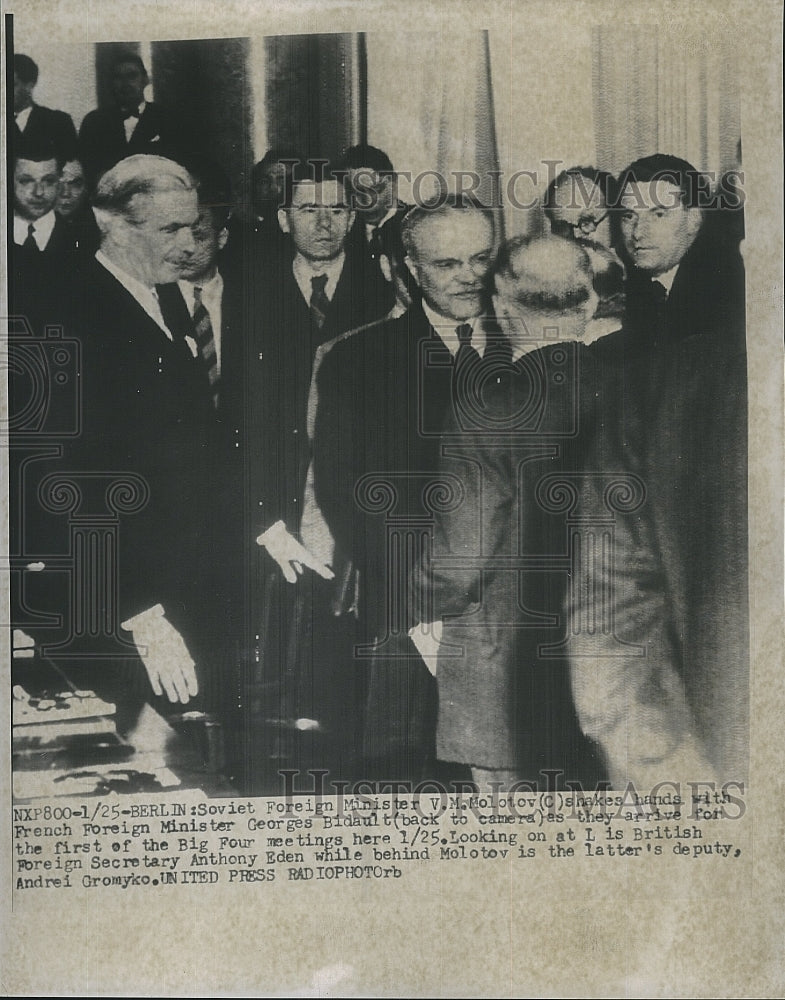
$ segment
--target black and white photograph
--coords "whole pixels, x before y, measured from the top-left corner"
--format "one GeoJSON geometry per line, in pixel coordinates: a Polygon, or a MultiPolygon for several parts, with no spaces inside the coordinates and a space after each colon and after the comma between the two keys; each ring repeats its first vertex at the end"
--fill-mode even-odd
{"type": "Polygon", "coordinates": [[[763,795],[779,788],[782,555],[782,254],[780,6],[502,3],[294,4],[96,4],[42,0],[4,10],[5,180],[4,350],[5,666],[10,718],[7,861],[10,993],[153,995],[431,996],[777,996],[781,980],[781,814],[763,795]],[[34,970],[30,954],[49,960],[20,928],[61,921],[67,903],[84,929],[58,927],[52,971],[34,970]],[[123,922],[115,953],[97,910],[123,922]],[[696,924],[704,892],[714,931],[696,924]]]}

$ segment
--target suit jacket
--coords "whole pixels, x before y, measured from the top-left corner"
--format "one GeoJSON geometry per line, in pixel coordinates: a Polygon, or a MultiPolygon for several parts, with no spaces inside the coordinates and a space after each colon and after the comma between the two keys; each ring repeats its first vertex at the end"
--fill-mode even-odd
{"type": "MultiPolygon", "coordinates": [[[[619,420],[619,398],[610,398],[604,407],[606,416],[590,445],[587,461],[596,466],[634,472],[645,486],[646,501],[639,509],[616,515],[613,567],[590,565],[585,587],[573,591],[572,615],[591,613],[591,594],[604,593],[615,611],[615,636],[646,650],[645,658],[633,655],[633,646],[622,649],[612,637],[598,632],[599,647],[590,661],[573,656],[571,666],[578,715],[585,732],[602,747],[615,788],[632,781],[639,787],[652,787],[658,780],[746,781],[748,765],[749,731],[749,657],[747,517],[746,365],[744,353],[709,334],[688,339],[664,356],[648,356],[628,367],[626,382],[637,403],[619,420]]],[[[601,509],[605,498],[587,482],[580,499],[587,513],[601,509]]]]}
{"type": "Polygon", "coordinates": [[[90,263],[89,248],[80,242],[79,233],[61,218],[57,217],[49,240],[43,251],[32,251],[13,243],[9,243],[11,284],[9,290],[9,300],[12,311],[26,315],[36,329],[41,329],[44,323],[60,322],[62,303],[68,297],[69,289],[79,287],[84,270],[90,263]]]}
{"type": "Polygon", "coordinates": [[[461,407],[460,387],[478,380],[477,366],[486,372],[493,359],[503,364],[510,352],[489,320],[486,324],[487,345],[484,359],[456,363],[418,305],[397,318],[383,320],[342,337],[327,351],[318,370],[314,449],[314,482],[316,499],[336,542],[334,566],[338,574],[347,561],[358,573],[347,600],[356,604],[364,650],[358,664],[369,678],[363,746],[369,775],[418,781],[426,774],[435,754],[434,740],[436,707],[436,685],[407,634],[412,621],[407,598],[408,573],[430,539],[434,508],[449,496],[451,485],[440,486],[439,457],[446,414],[461,407]]]}
{"type": "MultiPolygon", "coordinates": [[[[444,422],[455,401],[454,363],[449,352],[418,305],[395,319],[380,321],[337,341],[323,358],[317,377],[318,404],[314,439],[314,482],[316,499],[335,539],[337,548],[356,564],[363,578],[363,612],[371,639],[383,631],[387,614],[386,587],[393,586],[388,563],[385,522],[388,516],[415,526],[433,517],[422,491],[437,480],[444,422]],[[372,494],[390,490],[388,502],[377,505],[372,494]]],[[[494,352],[492,331],[487,351],[494,352]]],[[[407,611],[399,624],[403,625],[410,617],[407,611]]]]}
{"type": "Polygon", "coordinates": [[[743,262],[736,242],[720,230],[713,219],[707,219],[679,265],[670,291],[664,304],[658,302],[650,276],[634,267],[629,267],[626,285],[626,312],[624,320],[624,332],[618,340],[629,341],[628,353],[648,350],[652,347],[669,347],[691,336],[709,334],[738,348],[743,346],[745,326],[745,279],[743,262]]]}
{"type": "Polygon", "coordinates": [[[192,631],[204,606],[210,605],[209,558],[203,547],[211,521],[210,494],[204,485],[203,470],[209,463],[215,413],[202,394],[202,372],[182,339],[170,340],[133,297],[96,261],[88,271],[80,300],[74,303],[70,326],[82,342],[83,433],[70,455],[77,468],[94,472],[133,472],[145,480],[150,496],[139,512],[120,517],[118,613],[120,621],[160,602],[175,625],[192,631]]]}
{"type": "Polygon", "coordinates": [[[100,175],[125,156],[138,153],[157,153],[164,156],[187,153],[192,146],[193,138],[180,124],[172,113],[165,108],[153,102],[148,102],[129,140],[126,140],[124,121],[118,109],[104,108],[93,110],[84,117],[79,134],[80,154],[92,183],[96,182],[100,175]]]}
{"type": "Polygon", "coordinates": [[[17,143],[24,138],[25,142],[30,142],[35,144],[51,142],[64,159],[69,160],[77,155],[77,134],[71,117],[65,112],[51,109],[33,104],[25,129],[21,131],[16,123],[14,127],[14,138],[17,143]]]}
{"type": "Polygon", "coordinates": [[[299,529],[306,477],[310,459],[310,445],[308,431],[308,400],[314,359],[317,347],[344,332],[364,325],[382,316],[390,309],[392,292],[382,277],[369,272],[362,260],[348,253],[321,329],[312,324],[309,308],[293,275],[290,256],[262,273],[251,293],[253,298],[254,334],[249,362],[250,422],[246,421],[247,432],[251,435],[244,445],[255,453],[253,493],[257,514],[258,533],[281,518],[295,534],[299,529]]]}
{"type": "Polygon", "coordinates": [[[436,677],[439,690],[437,756],[483,768],[513,770],[522,776],[542,783],[541,768],[557,768],[566,773],[565,780],[597,780],[596,756],[579,730],[570,695],[567,665],[558,648],[566,633],[562,606],[570,571],[568,530],[564,511],[550,510],[537,491],[545,476],[574,477],[581,468],[581,443],[594,418],[594,406],[604,369],[595,365],[591,349],[567,342],[526,354],[490,386],[482,422],[472,430],[458,427],[442,459],[441,472],[458,480],[457,501],[437,515],[434,542],[414,577],[419,620],[445,619],[436,677]]]}

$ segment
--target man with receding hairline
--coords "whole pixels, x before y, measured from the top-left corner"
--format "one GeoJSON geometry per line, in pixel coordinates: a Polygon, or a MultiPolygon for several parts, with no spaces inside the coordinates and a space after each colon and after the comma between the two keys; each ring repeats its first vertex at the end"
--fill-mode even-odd
{"type": "Polygon", "coordinates": [[[436,516],[433,546],[412,578],[417,619],[442,640],[434,668],[438,690],[437,754],[443,760],[470,765],[474,781],[486,792],[494,781],[508,789],[518,778],[543,783],[542,769],[554,768],[564,773],[564,780],[593,778],[597,767],[592,749],[581,733],[572,704],[566,663],[541,652],[563,639],[560,596],[566,587],[564,517],[549,514],[537,500],[537,483],[547,475],[578,470],[581,436],[590,426],[599,375],[579,342],[596,305],[589,258],[577,242],[550,236],[537,239],[515,238],[502,246],[494,270],[494,312],[510,343],[512,363],[484,384],[480,405],[461,413],[458,406],[444,434],[448,443],[439,470],[461,482],[462,501],[436,516]]]}
{"type": "Polygon", "coordinates": [[[498,347],[496,332],[486,317],[485,279],[497,246],[493,215],[476,204],[452,198],[410,210],[401,223],[405,262],[421,297],[401,315],[368,326],[336,342],[324,356],[317,375],[318,401],[315,424],[314,465],[315,495],[335,539],[338,555],[350,561],[357,573],[357,589],[351,591],[360,621],[360,641],[367,648],[364,657],[347,648],[347,666],[368,676],[368,694],[364,734],[365,776],[420,780],[426,773],[434,777],[435,686],[409,635],[408,610],[398,597],[406,585],[405,555],[394,554],[389,547],[383,514],[370,511],[362,484],[377,482],[394,497],[394,515],[405,535],[407,524],[423,526],[412,546],[422,546],[431,514],[422,507],[428,484],[437,480],[440,431],[453,400],[454,377],[461,371],[474,373],[498,347]]]}

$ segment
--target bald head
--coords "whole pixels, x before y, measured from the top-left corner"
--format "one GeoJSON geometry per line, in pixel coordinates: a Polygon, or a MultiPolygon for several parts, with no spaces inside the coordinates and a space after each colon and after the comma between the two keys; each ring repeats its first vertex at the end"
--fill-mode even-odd
{"type": "Polygon", "coordinates": [[[532,338],[542,338],[546,330],[548,338],[580,339],[587,321],[592,315],[596,300],[592,285],[593,273],[589,256],[577,242],[554,236],[544,236],[535,239],[517,238],[507,242],[500,251],[494,276],[497,310],[503,316],[520,319],[532,338]]]}

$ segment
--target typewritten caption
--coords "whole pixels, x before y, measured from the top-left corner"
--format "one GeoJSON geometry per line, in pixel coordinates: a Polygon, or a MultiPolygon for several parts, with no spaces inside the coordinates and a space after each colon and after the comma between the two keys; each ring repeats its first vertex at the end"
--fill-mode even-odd
{"type": "Polygon", "coordinates": [[[13,810],[13,888],[19,892],[36,890],[162,888],[175,885],[238,885],[336,881],[399,880],[416,875],[424,864],[468,862],[515,866],[539,859],[566,864],[581,859],[599,866],[659,857],[674,857],[705,865],[730,864],[743,855],[738,823],[745,813],[744,786],[735,783],[719,789],[706,785],[675,786],[644,794],[628,788],[625,792],[477,793],[364,794],[253,799],[200,800],[188,793],[163,797],[116,796],[16,804],[13,810]]]}

